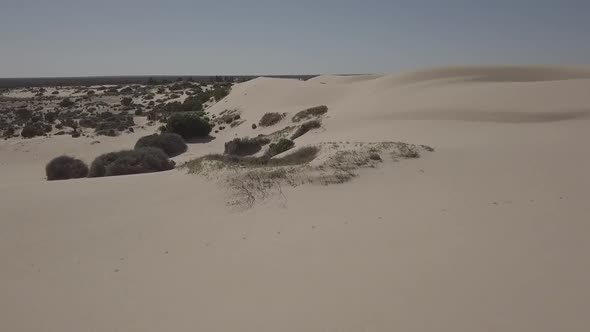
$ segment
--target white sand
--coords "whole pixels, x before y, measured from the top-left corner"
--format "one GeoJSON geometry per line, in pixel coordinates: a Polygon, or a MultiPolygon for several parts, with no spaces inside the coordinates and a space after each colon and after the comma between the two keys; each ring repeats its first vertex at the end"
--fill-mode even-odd
{"type": "Polygon", "coordinates": [[[322,130],[311,132],[299,139],[297,145],[328,141],[402,141],[433,146],[436,151],[416,160],[405,161],[362,172],[353,182],[341,185],[285,188],[286,206],[270,202],[239,213],[226,206],[222,189],[202,178],[177,171],[124,177],[48,182],[44,180],[44,164],[53,157],[66,152],[90,162],[99,153],[131,147],[148,130],[116,138],[100,137],[101,144],[90,145],[90,139],[62,137],[0,142],[0,331],[503,331],[587,331],[590,324],[590,262],[590,222],[590,154],[587,146],[590,141],[590,76],[585,68],[505,67],[499,68],[452,68],[393,76],[319,77],[306,82],[261,78],[236,86],[229,97],[209,109],[214,113],[237,107],[247,123],[221,132],[211,143],[192,146],[178,161],[220,150],[230,138],[269,132],[281,127],[251,130],[265,112],[291,112],[326,103],[330,109],[322,130]]]}

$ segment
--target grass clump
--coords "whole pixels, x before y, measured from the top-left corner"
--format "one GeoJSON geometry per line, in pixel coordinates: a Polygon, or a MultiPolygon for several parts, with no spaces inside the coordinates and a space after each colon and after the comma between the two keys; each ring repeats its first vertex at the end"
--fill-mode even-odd
{"type": "Polygon", "coordinates": [[[138,149],[146,147],[151,147],[158,148],[162,150],[170,157],[174,157],[179,155],[187,151],[187,146],[184,139],[180,135],[173,133],[163,133],[161,134],[156,134],[145,136],[140,138],[135,145],[135,149],[138,149]]]}
{"type": "Polygon", "coordinates": [[[89,177],[97,177],[112,176],[147,173],[156,172],[169,170],[174,168],[175,163],[169,160],[169,158],[163,150],[152,147],[145,147],[134,150],[127,150],[116,152],[106,153],[96,158],[90,166],[89,177]]]}
{"type": "Polygon", "coordinates": [[[79,178],[83,178],[87,176],[89,171],[88,167],[83,161],[67,156],[63,155],[55,158],[49,162],[46,166],[46,172],[47,180],[51,181],[56,180],[62,180],[79,178]]]}
{"type": "Polygon", "coordinates": [[[312,129],[316,129],[321,127],[321,122],[318,120],[312,120],[302,124],[295,132],[291,137],[292,140],[302,136],[312,129]]]}
{"type": "Polygon", "coordinates": [[[259,122],[259,126],[264,127],[268,127],[276,124],[281,121],[284,117],[285,115],[280,113],[272,112],[263,115],[259,122]]]}
{"type": "Polygon", "coordinates": [[[274,143],[270,144],[269,148],[266,154],[268,157],[272,157],[279,154],[289,150],[294,147],[295,143],[291,140],[285,138],[281,138],[277,143],[274,143]]]}
{"type": "Polygon", "coordinates": [[[204,167],[203,163],[209,161],[220,162],[222,166],[233,167],[239,166],[248,168],[267,167],[295,166],[309,163],[316,158],[319,151],[318,147],[311,146],[298,149],[294,152],[279,158],[272,158],[266,155],[261,157],[244,157],[228,155],[214,154],[204,156],[190,161],[181,166],[188,168],[189,173],[201,173],[204,167]]]}
{"type": "Polygon", "coordinates": [[[327,113],[328,109],[328,107],[324,105],[320,106],[318,106],[306,109],[295,114],[292,119],[293,122],[298,122],[314,117],[319,117],[327,113]]]}
{"type": "Polygon", "coordinates": [[[212,128],[207,119],[203,118],[199,112],[179,112],[171,115],[167,120],[166,131],[170,133],[175,133],[181,136],[186,140],[187,139],[199,137],[206,137],[211,133],[212,128]]]}

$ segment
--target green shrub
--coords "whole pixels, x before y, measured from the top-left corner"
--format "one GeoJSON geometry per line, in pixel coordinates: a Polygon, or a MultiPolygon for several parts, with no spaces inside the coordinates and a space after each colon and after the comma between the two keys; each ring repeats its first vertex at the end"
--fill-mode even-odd
{"type": "Polygon", "coordinates": [[[89,177],[95,177],[112,176],[147,173],[156,172],[169,170],[174,168],[175,162],[171,161],[163,150],[151,147],[145,147],[134,150],[128,150],[104,154],[96,158],[91,165],[89,173],[89,177]]]}
{"type": "Polygon", "coordinates": [[[128,97],[125,97],[121,99],[121,105],[126,106],[130,106],[134,103],[133,102],[132,98],[128,97]]]}
{"type": "Polygon", "coordinates": [[[210,133],[212,129],[207,119],[201,117],[201,114],[196,112],[183,112],[172,114],[168,119],[166,127],[167,132],[179,134],[181,136],[185,139],[188,139],[198,137],[207,137],[210,133]]]}
{"type": "Polygon", "coordinates": [[[83,178],[87,176],[89,171],[88,166],[82,161],[78,159],[63,155],[55,158],[49,162],[46,166],[46,176],[49,181],[56,180],[62,180],[78,178],[83,178]]]}
{"type": "Polygon", "coordinates": [[[25,138],[31,138],[37,136],[41,136],[45,135],[45,129],[41,126],[37,126],[32,124],[27,124],[22,130],[21,132],[21,136],[25,138]]]}
{"type": "Polygon", "coordinates": [[[294,145],[295,145],[293,141],[285,138],[281,138],[277,143],[274,143],[270,144],[269,149],[266,154],[267,156],[272,157],[288,150],[294,147],[294,145]]]}
{"type": "Polygon", "coordinates": [[[64,98],[59,104],[60,107],[67,108],[73,107],[76,104],[69,98],[64,98]]]}
{"type": "Polygon", "coordinates": [[[184,140],[180,135],[173,133],[164,133],[159,135],[155,134],[143,137],[138,140],[135,146],[135,149],[146,147],[150,147],[159,148],[163,150],[169,157],[173,157],[181,154],[187,151],[187,146],[184,140]]]}
{"type": "Polygon", "coordinates": [[[228,155],[243,156],[247,156],[255,154],[261,150],[262,146],[261,142],[257,139],[247,138],[236,138],[231,141],[225,143],[225,147],[224,154],[228,155]]]}
{"type": "Polygon", "coordinates": [[[259,126],[264,127],[266,127],[274,125],[281,121],[284,117],[284,114],[278,113],[274,112],[276,113],[267,113],[263,115],[259,122],[259,126]]]}
{"type": "Polygon", "coordinates": [[[318,106],[306,109],[295,114],[292,119],[293,122],[299,122],[302,120],[308,119],[312,117],[319,117],[328,112],[328,107],[324,105],[321,106],[318,106]]]}
{"type": "Polygon", "coordinates": [[[99,129],[101,130],[96,130],[95,133],[98,136],[105,136],[114,137],[118,136],[118,132],[113,129],[99,129]]]}
{"type": "Polygon", "coordinates": [[[292,136],[291,139],[295,139],[302,136],[309,131],[313,129],[320,128],[321,126],[321,122],[317,120],[312,120],[302,124],[295,132],[292,136]]]}

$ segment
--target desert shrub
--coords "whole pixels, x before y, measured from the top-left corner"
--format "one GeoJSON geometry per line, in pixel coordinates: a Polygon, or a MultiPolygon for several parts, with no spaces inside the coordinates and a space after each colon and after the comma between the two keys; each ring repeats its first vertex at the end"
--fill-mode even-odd
{"type": "Polygon", "coordinates": [[[139,108],[135,110],[134,113],[137,116],[142,116],[144,113],[142,109],[139,108]]]}
{"type": "Polygon", "coordinates": [[[53,112],[49,111],[45,113],[44,117],[45,121],[50,122],[48,123],[53,123],[57,118],[57,112],[53,112]]]}
{"type": "Polygon", "coordinates": [[[281,121],[284,117],[284,114],[273,112],[275,113],[270,112],[272,113],[267,113],[263,115],[259,122],[259,126],[264,127],[266,127],[274,125],[281,121]]]}
{"type": "Polygon", "coordinates": [[[134,150],[127,150],[116,152],[106,153],[96,158],[91,165],[89,173],[89,177],[95,177],[112,176],[134,174],[157,172],[173,169],[175,165],[161,149],[150,147],[145,147],[134,150]]]}
{"type": "Polygon", "coordinates": [[[88,175],[89,169],[87,165],[83,161],[67,156],[63,155],[55,158],[49,162],[46,166],[46,176],[49,181],[56,180],[62,180],[78,178],[83,178],[88,175]]]}
{"type": "Polygon", "coordinates": [[[223,86],[216,86],[213,92],[213,96],[216,101],[219,101],[226,97],[228,94],[229,96],[230,89],[229,87],[223,86]]]}
{"type": "Polygon", "coordinates": [[[262,146],[258,139],[254,138],[255,139],[249,138],[236,138],[231,141],[225,143],[225,147],[224,154],[230,155],[241,156],[246,156],[255,154],[261,150],[262,146]]]}
{"type": "Polygon", "coordinates": [[[309,118],[322,116],[323,114],[327,113],[328,109],[328,107],[324,105],[320,106],[318,106],[306,109],[295,114],[292,119],[293,122],[299,122],[302,120],[309,119],[309,118]]]}
{"type": "Polygon", "coordinates": [[[59,104],[60,107],[67,108],[73,107],[76,104],[69,98],[64,98],[59,104]]]}
{"type": "Polygon", "coordinates": [[[382,160],[381,156],[377,153],[372,153],[369,155],[369,159],[371,160],[378,161],[382,161],[382,160]]]}
{"type": "Polygon", "coordinates": [[[133,89],[130,87],[127,87],[123,88],[123,89],[118,92],[125,95],[133,94],[133,89]]]}
{"type": "Polygon", "coordinates": [[[118,136],[118,132],[113,129],[99,129],[101,130],[96,130],[95,133],[98,136],[105,136],[114,137],[118,136]]]}
{"type": "Polygon", "coordinates": [[[312,120],[302,124],[295,132],[292,136],[291,139],[295,139],[302,136],[309,131],[313,129],[320,128],[321,126],[321,122],[317,120],[312,120]]]}
{"type": "Polygon", "coordinates": [[[173,133],[165,133],[161,134],[155,134],[147,136],[142,137],[136,142],[135,149],[146,147],[150,147],[159,148],[163,150],[169,157],[173,157],[181,154],[187,151],[187,146],[184,140],[180,135],[173,133]]]}
{"type": "Polygon", "coordinates": [[[37,136],[43,136],[45,133],[45,129],[41,126],[39,126],[31,124],[26,124],[23,128],[21,132],[21,136],[25,138],[31,138],[37,136]]]}
{"type": "Polygon", "coordinates": [[[257,129],[257,125],[256,124],[252,124],[252,126],[251,126],[253,130],[257,129]]]}
{"type": "Polygon", "coordinates": [[[8,126],[10,127],[5,128],[2,134],[2,137],[5,138],[9,138],[15,135],[16,129],[12,126],[8,126]]]}
{"type": "Polygon", "coordinates": [[[14,111],[14,112],[17,122],[25,122],[29,121],[32,117],[33,115],[33,111],[30,110],[25,108],[20,108],[14,111]]]}
{"type": "Polygon", "coordinates": [[[200,113],[194,112],[181,112],[172,114],[168,119],[166,127],[167,132],[176,133],[186,139],[197,137],[204,137],[208,136],[212,129],[208,121],[200,116],[200,113]]]}
{"type": "Polygon", "coordinates": [[[281,138],[277,143],[274,143],[270,144],[269,148],[266,154],[267,156],[272,157],[288,150],[294,147],[294,145],[295,145],[293,141],[285,138],[281,138]]]}
{"type": "Polygon", "coordinates": [[[54,92],[53,90],[52,95],[56,95],[60,93],[59,92],[58,90],[55,91],[54,92]]]}
{"type": "Polygon", "coordinates": [[[81,118],[78,123],[80,127],[87,128],[95,128],[97,125],[97,120],[94,118],[81,118]]]}
{"type": "Polygon", "coordinates": [[[182,110],[186,112],[198,112],[203,110],[203,108],[202,104],[197,98],[193,97],[189,97],[187,98],[186,98],[182,105],[182,110]]]}
{"type": "Polygon", "coordinates": [[[130,106],[134,103],[133,102],[132,98],[128,97],[125,97],[121,99],[121,105],[126,106],[130,106]]]}
{"type": "Polygon", "coordinates": [[[202,104],[196,98],[192,97],[187,97],[183,103],[177,101],[168,103],[169,104],[164,104],[156,106],[156,111],[163,113],[189,112],[198,112],[202,111],[202,104]]]}

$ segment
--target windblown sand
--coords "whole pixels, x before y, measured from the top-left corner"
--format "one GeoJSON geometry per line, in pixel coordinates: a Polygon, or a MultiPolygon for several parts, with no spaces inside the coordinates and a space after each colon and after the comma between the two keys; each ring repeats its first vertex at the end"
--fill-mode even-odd
{"type": "Polygon", "coordinates": [[[63,137],[9,140],[0,142],[0,331],[58,331],[516,331],[588,331],[590,300],[590,203],[590,70],[582,68],[534,67],[461,68],[431,70],[393,76],[321,76],[308,81],[261,78],[235,86],[230,96],[209,109],[214,114],[236,107],[246,123],[221,131],[211,143],[190,145],[189,152],[176,158],[177,163],[209,153],[223,151],[223,143],[234,138],[269,133],[290,123],[288,119],[273,128],[252,130],[251,126],[266,112],[294,112],[323,103],[330,108],[321,128],[298,139],[298,145],[326,142],[365,142],[398,141],[431,146],[437,150],[418,159],[400,161],[364,171],[350,183],[329,186],[313,185],[284,188],[285,199],[280,204],[272,200],[239,212],[227,207],[223,189],[214,182],[179,170],[145,175],[49,182],[44,179],[44,164],[64,152],[89,162],[100,153],[131,148],[139,137],[151,133],[148,129],[114,138],[100,137],[100,144],[90,144],[95,139],[63,137]]]}

